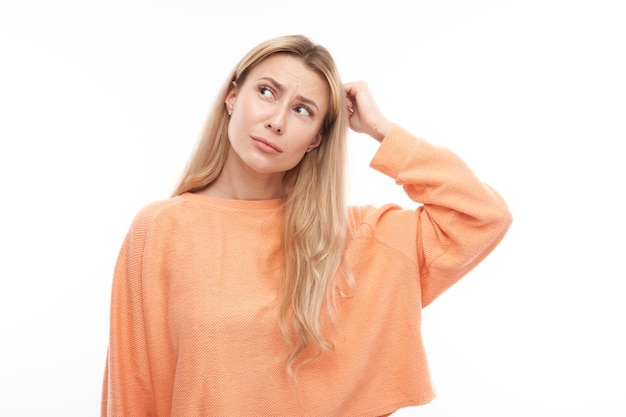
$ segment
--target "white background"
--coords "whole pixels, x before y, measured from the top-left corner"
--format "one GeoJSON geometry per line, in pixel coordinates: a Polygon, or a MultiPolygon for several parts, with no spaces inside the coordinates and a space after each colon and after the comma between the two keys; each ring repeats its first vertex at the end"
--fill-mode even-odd
{"type": "MultiPolygon", "coordinates": [[[[256,43],[276,35],[302,33],[327,46],[336,58],[344,81],[366,79],[386,114],[416,135],[455,150],[481,178],[502,192],[514,215],[514,224],[500,246],[484,262],[425,311],[424,333],[439,397],[431,404],[398,412],[397,416],[626,416],[625,270],[624,143],[626,139],[626,16],[619,1],[496,0],[462,1],[221,1],[119,1],[109,2],[0,0],[0,257],[0,416],[97,416],[107,340],[109,297],[113,263],[132,217],[142,205],[169,195],[198,136],[214,94],[235,62],[256,43]]],[[[350,137],[352,202],[380,204],[391,201],[412,207],[392,181],[367,167],[376,142],[355,134],[350,137]]]]}

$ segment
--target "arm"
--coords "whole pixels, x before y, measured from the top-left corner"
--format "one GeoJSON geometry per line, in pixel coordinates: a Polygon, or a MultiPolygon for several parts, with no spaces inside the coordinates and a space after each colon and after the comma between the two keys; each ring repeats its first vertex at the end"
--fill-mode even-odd
{"type": "Polygon", "coordinates": [[[134,416],[143,417],[156,414],[151,410],[152,400],[152,384],[148,356],[142,297],[142,259],[145,240],[145,225],[136,219],[127,236],[120,251],[115,268],[111,301],[110,324],[110,336],[102,395],[101,417],[134,416]]]}
{"type": "Polygon", "coordinates": [[[414,137],[385,118],[377,107],[365,83],[352,83],[346,85],[350,115],[350,125],[355,131],[365,133],[380,141],[381,145],[372,162],[372,167],[393,178],[401,185],[412,200],[421,204],[414,213],[390,209],[377,220],[381,238],[394,240],[388,244],[397,246],[404,242],[403,252],[415,254],[419,269],[422,294],[422,305],[426,306],[474,267],[492,251],[504,236],[512,221],[511,213],[500,195],[490,187],[479,180],[458,156],[446,148],[435,146],[414,137]]]}
{"type": "Polygon", "coordinates": [[[412,234],[398,240],[409,242],[415,251],[420,270],[420,283],[422,290],[422,303],[425,307],[440,294],[461,278],[487,256],[503,238],[512,221],[511,213],[501,196],[488,185],[480,181],[459,157],[448,149],[432,145],[411,135],[395,125],[385,138],[371,163],[372,167],[393,178],[401,185],[412,200],[421,203],[410,220],[412,230],[398,221],[403,216],[387,213],[390,227],[398,228],[396,235],[412,234]]]}

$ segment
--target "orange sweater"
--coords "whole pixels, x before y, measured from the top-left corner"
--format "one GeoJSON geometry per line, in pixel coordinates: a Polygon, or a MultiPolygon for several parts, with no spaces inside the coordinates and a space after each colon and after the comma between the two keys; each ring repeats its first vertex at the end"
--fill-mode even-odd
{"type": "Polygon", "coordinates": [[[407,406],[428,403],[434,396],[420,331],[422,309],[474,267],[500,242],[511,223],[511,215],[500,195],[479,180],[453,152],[418,139],[396,126],[384,139],[370,166],[395,179],[418,204],[416,209],[406,210],[393,206],[351,208],[356,224],[356,235],[348,242],[346,256],[357,283],[356,295],[350,299],[340,299],[338,309],[339,336],[335,338],[336,350],[299,369],[297,389],[286,376],[283,365],[277,361],[286,348],[277,324],[276,291],[283,267],[268,255],[281,244],[280,200],[252,201],[214,199],[189,193],[149,205],[137,214],[121,249],[113,278],[109,350],[103,390],[102,416],[144,417],[247,416],[379,416],[407,406]]]}

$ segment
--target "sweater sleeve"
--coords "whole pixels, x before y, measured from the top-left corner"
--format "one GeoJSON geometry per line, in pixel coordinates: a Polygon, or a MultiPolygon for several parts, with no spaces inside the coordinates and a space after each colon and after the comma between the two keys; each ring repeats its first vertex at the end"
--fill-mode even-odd
{"type": "Polygon", "coordinates": [[[410,134],[398,126],[394,127],[384,139],[371,163],[372,167],[395,179],[396,183],[402,186],[410,199],[420,204],[412,216],[397,216],[394,226],[400,233],[410,233],[405,230],[411,226],[413,237],[409,238],[411,248],[416,252],[422,293],[422,305],[426,306],[473,268],[491,252],[504,236],[512,221],[512,216],[505,202],[497,192],[478,178],[457,155],[445,148],[433,145],[410,134]]]}
{"type": "Polygon", "coordinates": [[[124,241],[115,266],[112,288],[110,315],[110,333],[106,367],[102,393],[101,417],[130,416],[144,417],[156,415],[153,411],[152,388],[142,297],[142,261],[146,237],[147,221],[139,214],[135,219],[124,241]]]}

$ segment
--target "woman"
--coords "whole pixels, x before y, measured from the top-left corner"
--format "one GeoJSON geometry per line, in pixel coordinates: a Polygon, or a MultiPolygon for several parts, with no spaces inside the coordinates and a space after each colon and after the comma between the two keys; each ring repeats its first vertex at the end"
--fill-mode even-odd
{"type": "Polygon", "coordinates": [[[172,198],[148,205],[137,214],[121,250],[114,274],[109,351],[103,393],[102,416],[385,416],[402,407],[427,403],[434,398],[420,332],[421,310],[475,266],[501,241],[512,220],[503,198],[475,176],[455,154],[414,137],[386,118],[377,106],[364,82],[342,84],[329,52],[302,36],[284,36],[264,42],[248,53],[230,75],[209,116],[201,139],[172,198]],[[390,205],[379,207],[345,207],[344,168],[348,127],[382,142],[370,166],[395,179],[418,205],[413,211],[390,205]]]}

